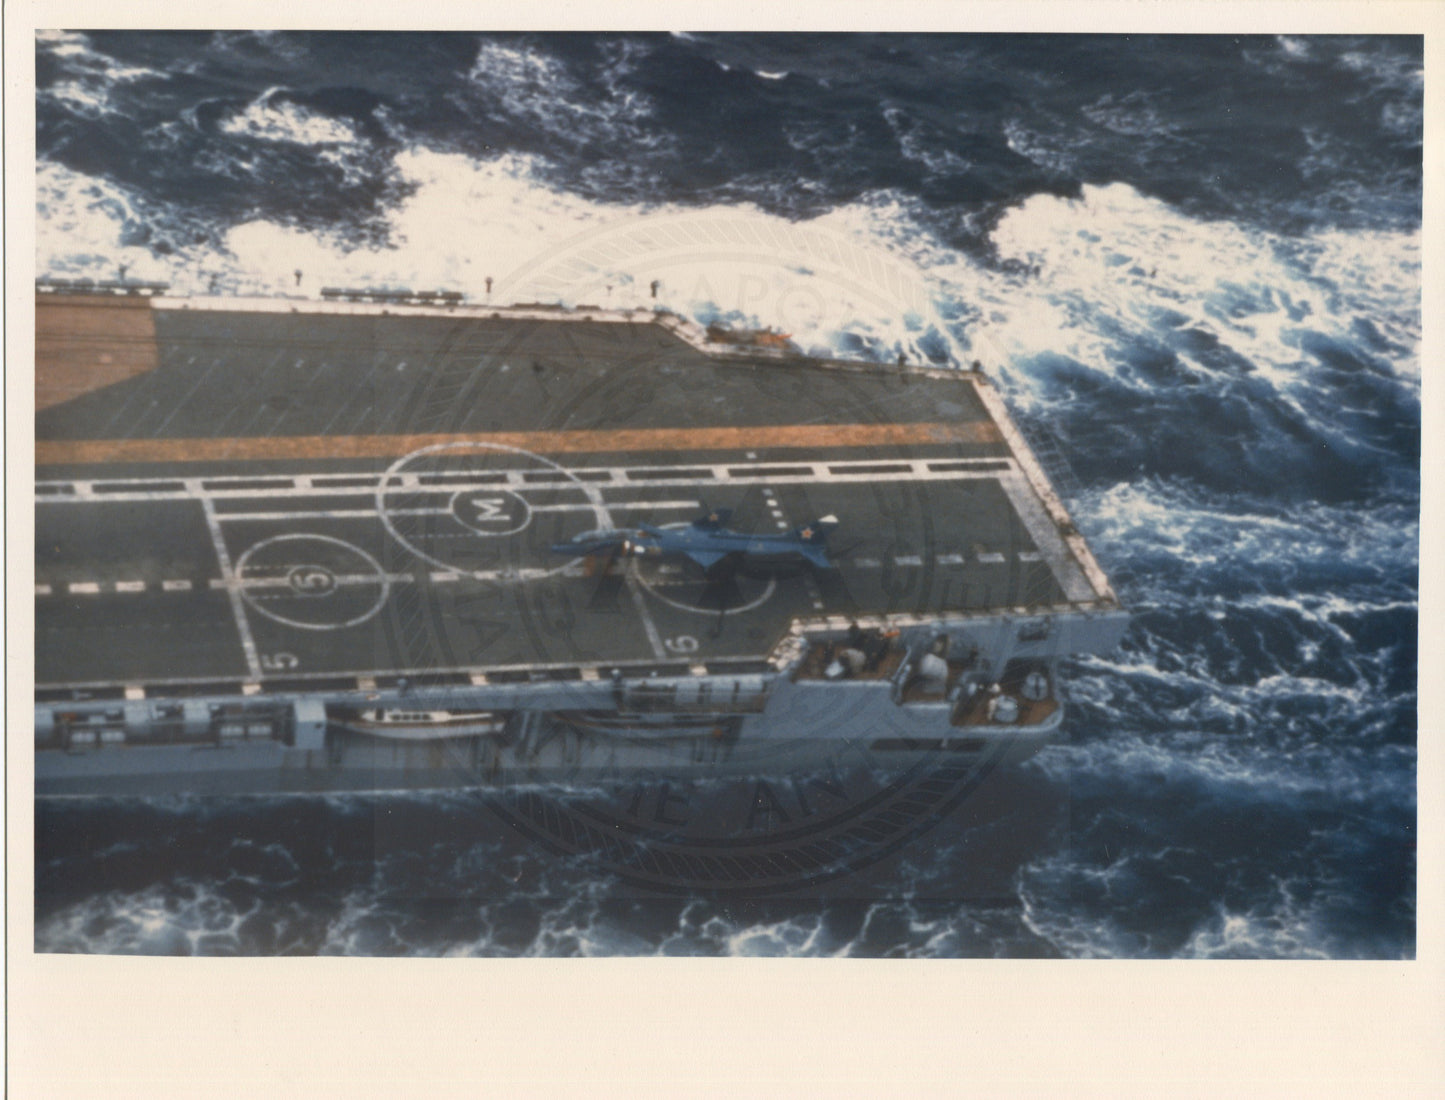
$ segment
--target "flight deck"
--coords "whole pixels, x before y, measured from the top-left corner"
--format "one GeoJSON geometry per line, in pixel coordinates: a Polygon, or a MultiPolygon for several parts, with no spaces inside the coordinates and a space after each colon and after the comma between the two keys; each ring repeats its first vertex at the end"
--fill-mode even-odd
{"type": "Polygon", "coordinates": [[[714,348],[697,328],[668,314],[468,306],[40,294],[37,301],[36,670],[38,697],[60,699],[89,692],[211,694],[546,676],[644,675],[649,666],[762,667],[797,623],[1112,607],[1113,596],[986,379],[975,373],[821,361],[738,345],[714,348]],[[596,562],[552,549],[585,530],[683,524],[724,507],[734,530],[779,535],[831,514],[839,521],[826,546],[833,569],[738,569],[720,580],[683,560],[596,562]]]}

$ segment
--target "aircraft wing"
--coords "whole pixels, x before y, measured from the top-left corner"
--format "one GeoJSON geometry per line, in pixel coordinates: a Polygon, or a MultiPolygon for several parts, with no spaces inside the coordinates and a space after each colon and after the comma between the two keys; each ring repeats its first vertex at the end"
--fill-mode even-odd
{"type": "Polygon", "coordinates": [[[799,552],[815,567],[826,570],[830,570],[834,567],[822,547],[805,544],[799,548],[799,552]]]}
{"type": "Polygon", "coordinates": [[[689,550],[685,551],[688,557],[699,565],[705,570],[710,570],[719,562],[729,555],[725,552],[698,550],[689,550]]]}

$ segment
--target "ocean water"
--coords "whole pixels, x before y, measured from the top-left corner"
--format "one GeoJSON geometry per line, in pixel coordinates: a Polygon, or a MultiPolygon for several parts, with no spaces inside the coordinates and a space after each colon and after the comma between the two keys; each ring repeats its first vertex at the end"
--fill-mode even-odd
{"type": "Polygon", "coordinates": [[[1074,516],[1134,618],[1118,652],[1072,663],[1067,737],[860,880],[758,897],[640,894],[590,861],[530,843],[484,794],[41,802],[36,809],[36,949],[55,952],[1405,958],[1415,955],[1423,55],[1419,38],[1319,37],[314,34],[54,32],[37,38],[38,271],[49,276],[164,280],[180,293],[277,293],[332,285],[462,290],[476,301],[652,302],[696,318],[779,328],[808,350],[878,362],[987,363],[1025,429],[1068,459],[1060,481],[1074,516]]]}

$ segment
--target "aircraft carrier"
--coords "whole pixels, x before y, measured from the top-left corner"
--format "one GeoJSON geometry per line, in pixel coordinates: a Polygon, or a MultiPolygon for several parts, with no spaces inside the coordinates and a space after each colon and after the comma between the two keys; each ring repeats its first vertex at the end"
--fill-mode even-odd
{"type": "Polygon", "coordinates": [[[1057,735],[1064,715],[1060,660],[1116,646],[1127,616],[985,372],[806,358],[778,334],[709,331],[666,311],[468,304],[457,295],[326,290],[320,298],[168,297],[164,285],[40,282],[36,297],[35,765],[38,796],[349,791],[603,780],[641,772],[696,776],[781,773],[819,759],[887,768],[931,756],[990,764],[1023,758],[1057,735]],[[686,524],[724,507],[733,530],[781,535],[836,516],[826,550],[832,568],[754,566],[744,558],[722,581],[678,557],[599,562],[552,549],[586,531],[686,524]]]}

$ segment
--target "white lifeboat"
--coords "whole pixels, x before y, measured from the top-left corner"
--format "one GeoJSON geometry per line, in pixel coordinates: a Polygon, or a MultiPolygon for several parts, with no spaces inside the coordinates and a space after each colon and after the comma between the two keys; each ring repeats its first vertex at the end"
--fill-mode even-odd
{"type": "Polygon", "coordinates": [[[497,734],[502,732],[506,720],[490,712],[460,712],[398,708],[372,708],[356,716],[337,720],[335,724],[350,731],[387,739],[422,741],[497,734]]]}

